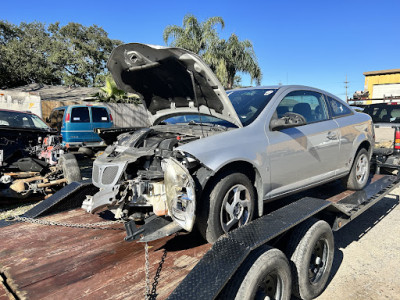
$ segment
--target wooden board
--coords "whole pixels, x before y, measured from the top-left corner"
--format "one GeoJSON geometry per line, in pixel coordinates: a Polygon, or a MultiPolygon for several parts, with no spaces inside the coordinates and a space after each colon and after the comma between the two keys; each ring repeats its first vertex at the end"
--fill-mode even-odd
{"type": "MultiPolygon", "coordinates": [[[[108,230],[77,228],[72,228],[25,223],[20,223],[8,227],[2,228],[0,232],[1,245],[0,260],[0,271],[6,279],[7,284],[16,295],[22,299],[143,299],[145,291],[145,267],[144,244],[135,242],[128,243],[123,240],[125,233],[121,224],[110,226],[118,230],[108,230]]],[[[150,271],[150,283],[153,284],[157,269],[162,267],[156,288],[158,299],[165,299],[194,266],[211,246],[207,244],[198,236],[194,234],[186,235],[182,234],[149,243],[150,271]],[[160,265],[161,259],[166,250],[165,261],[160,265]]],[[[91,215],[80,209],[43,218],[47,220],[69,223],[86,223],[104,221],[98,216],[91,215]]],[[[7,292],[0,288],[0,299],[7,299],[7,292]]]]}

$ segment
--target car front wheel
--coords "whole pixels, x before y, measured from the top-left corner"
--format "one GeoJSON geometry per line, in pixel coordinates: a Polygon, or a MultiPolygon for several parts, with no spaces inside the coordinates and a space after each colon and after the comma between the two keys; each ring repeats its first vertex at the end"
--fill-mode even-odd
{"type": "Polygon", "coordinates": [[[255,193],[253,185],[249,178],[243,173],[227,173],[223,174],[216,179],[214,183],[207,192],[206,190],[200,205],[198,220],[198,226],[203,236],[208,242],[213,243],[222,235],[236,228],[244,225],[251,221],[254,215],[255,209],[255,193]]]}

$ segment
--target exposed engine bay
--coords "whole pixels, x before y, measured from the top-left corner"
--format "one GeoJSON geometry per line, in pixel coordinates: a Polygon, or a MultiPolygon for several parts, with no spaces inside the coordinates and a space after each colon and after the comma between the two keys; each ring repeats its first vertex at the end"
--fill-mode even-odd
{"type": "MultiPolygon", "coordinates": [[[[66,162],[72,163],[73,167],[77,164],[75,158],[70,155],[65,155],[65,150],[61,143],[61,136],[46,129],[33,129],[21,128],[1,127],[0,144],[0,196],[6,198],[26,198],[34,193],[39,193],[47,195],[53,194],[55,190],[60,188],[65,185],[68,181],[64,171],[66,162]],[[59,163],[61,157],[63,163],[59,163]]],[[[80,173],[69,178],[73,181],[80,180],[80,173]]],[[[70,171],[77,173],[76,168],[70,171]]]]}
{"type": "Polygon", "coordinates": [[[182,145],[195,140],[223,132],[230,129],[222,126],[202,125],[195,123],[182,125],[159,125],[121,134],[113,145],[107,147],[104,153],[96,159],[93,165],[93,184],[101,189],[95,196],[87,196],[82,207],[88,211],[93,213],[106,207],[113,211],[117,219],[142,221],[150,215],[154,214],[158,216],[169,216],[187,231],[191,231],[194,223],[196,197],[201,189],[206,177],[213,173],[200,163],[196,158],[176,149],[182,145]]]}

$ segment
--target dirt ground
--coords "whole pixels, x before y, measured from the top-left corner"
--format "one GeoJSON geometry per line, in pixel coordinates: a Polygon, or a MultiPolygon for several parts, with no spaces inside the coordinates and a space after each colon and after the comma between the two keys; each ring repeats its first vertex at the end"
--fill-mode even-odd
{"type": "Polygon", "coordinates": [[[339,299],[358,299],[362,300],[373,299],[400,299],[400,207],[398,197],[400,193],[400,188],[396,188],[392,193],[372,207],[366,212],[335,233],[335,258],[330,281],[325,291],[318,299],[322,300],[339,299]]]}

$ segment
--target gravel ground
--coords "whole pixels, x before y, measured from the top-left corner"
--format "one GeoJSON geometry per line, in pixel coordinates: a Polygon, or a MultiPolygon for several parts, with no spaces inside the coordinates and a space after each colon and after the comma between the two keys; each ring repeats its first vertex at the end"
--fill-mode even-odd
{"type": "Polygon", "coordinates": [[[335,254],[330,283],[322,295],[317,299],[321,300],[340,299],[400,299],[400,206],[397,198],[400,193],[400,188],[396,188],[392,193],[340,230],[335,233],[335,254]]]}

